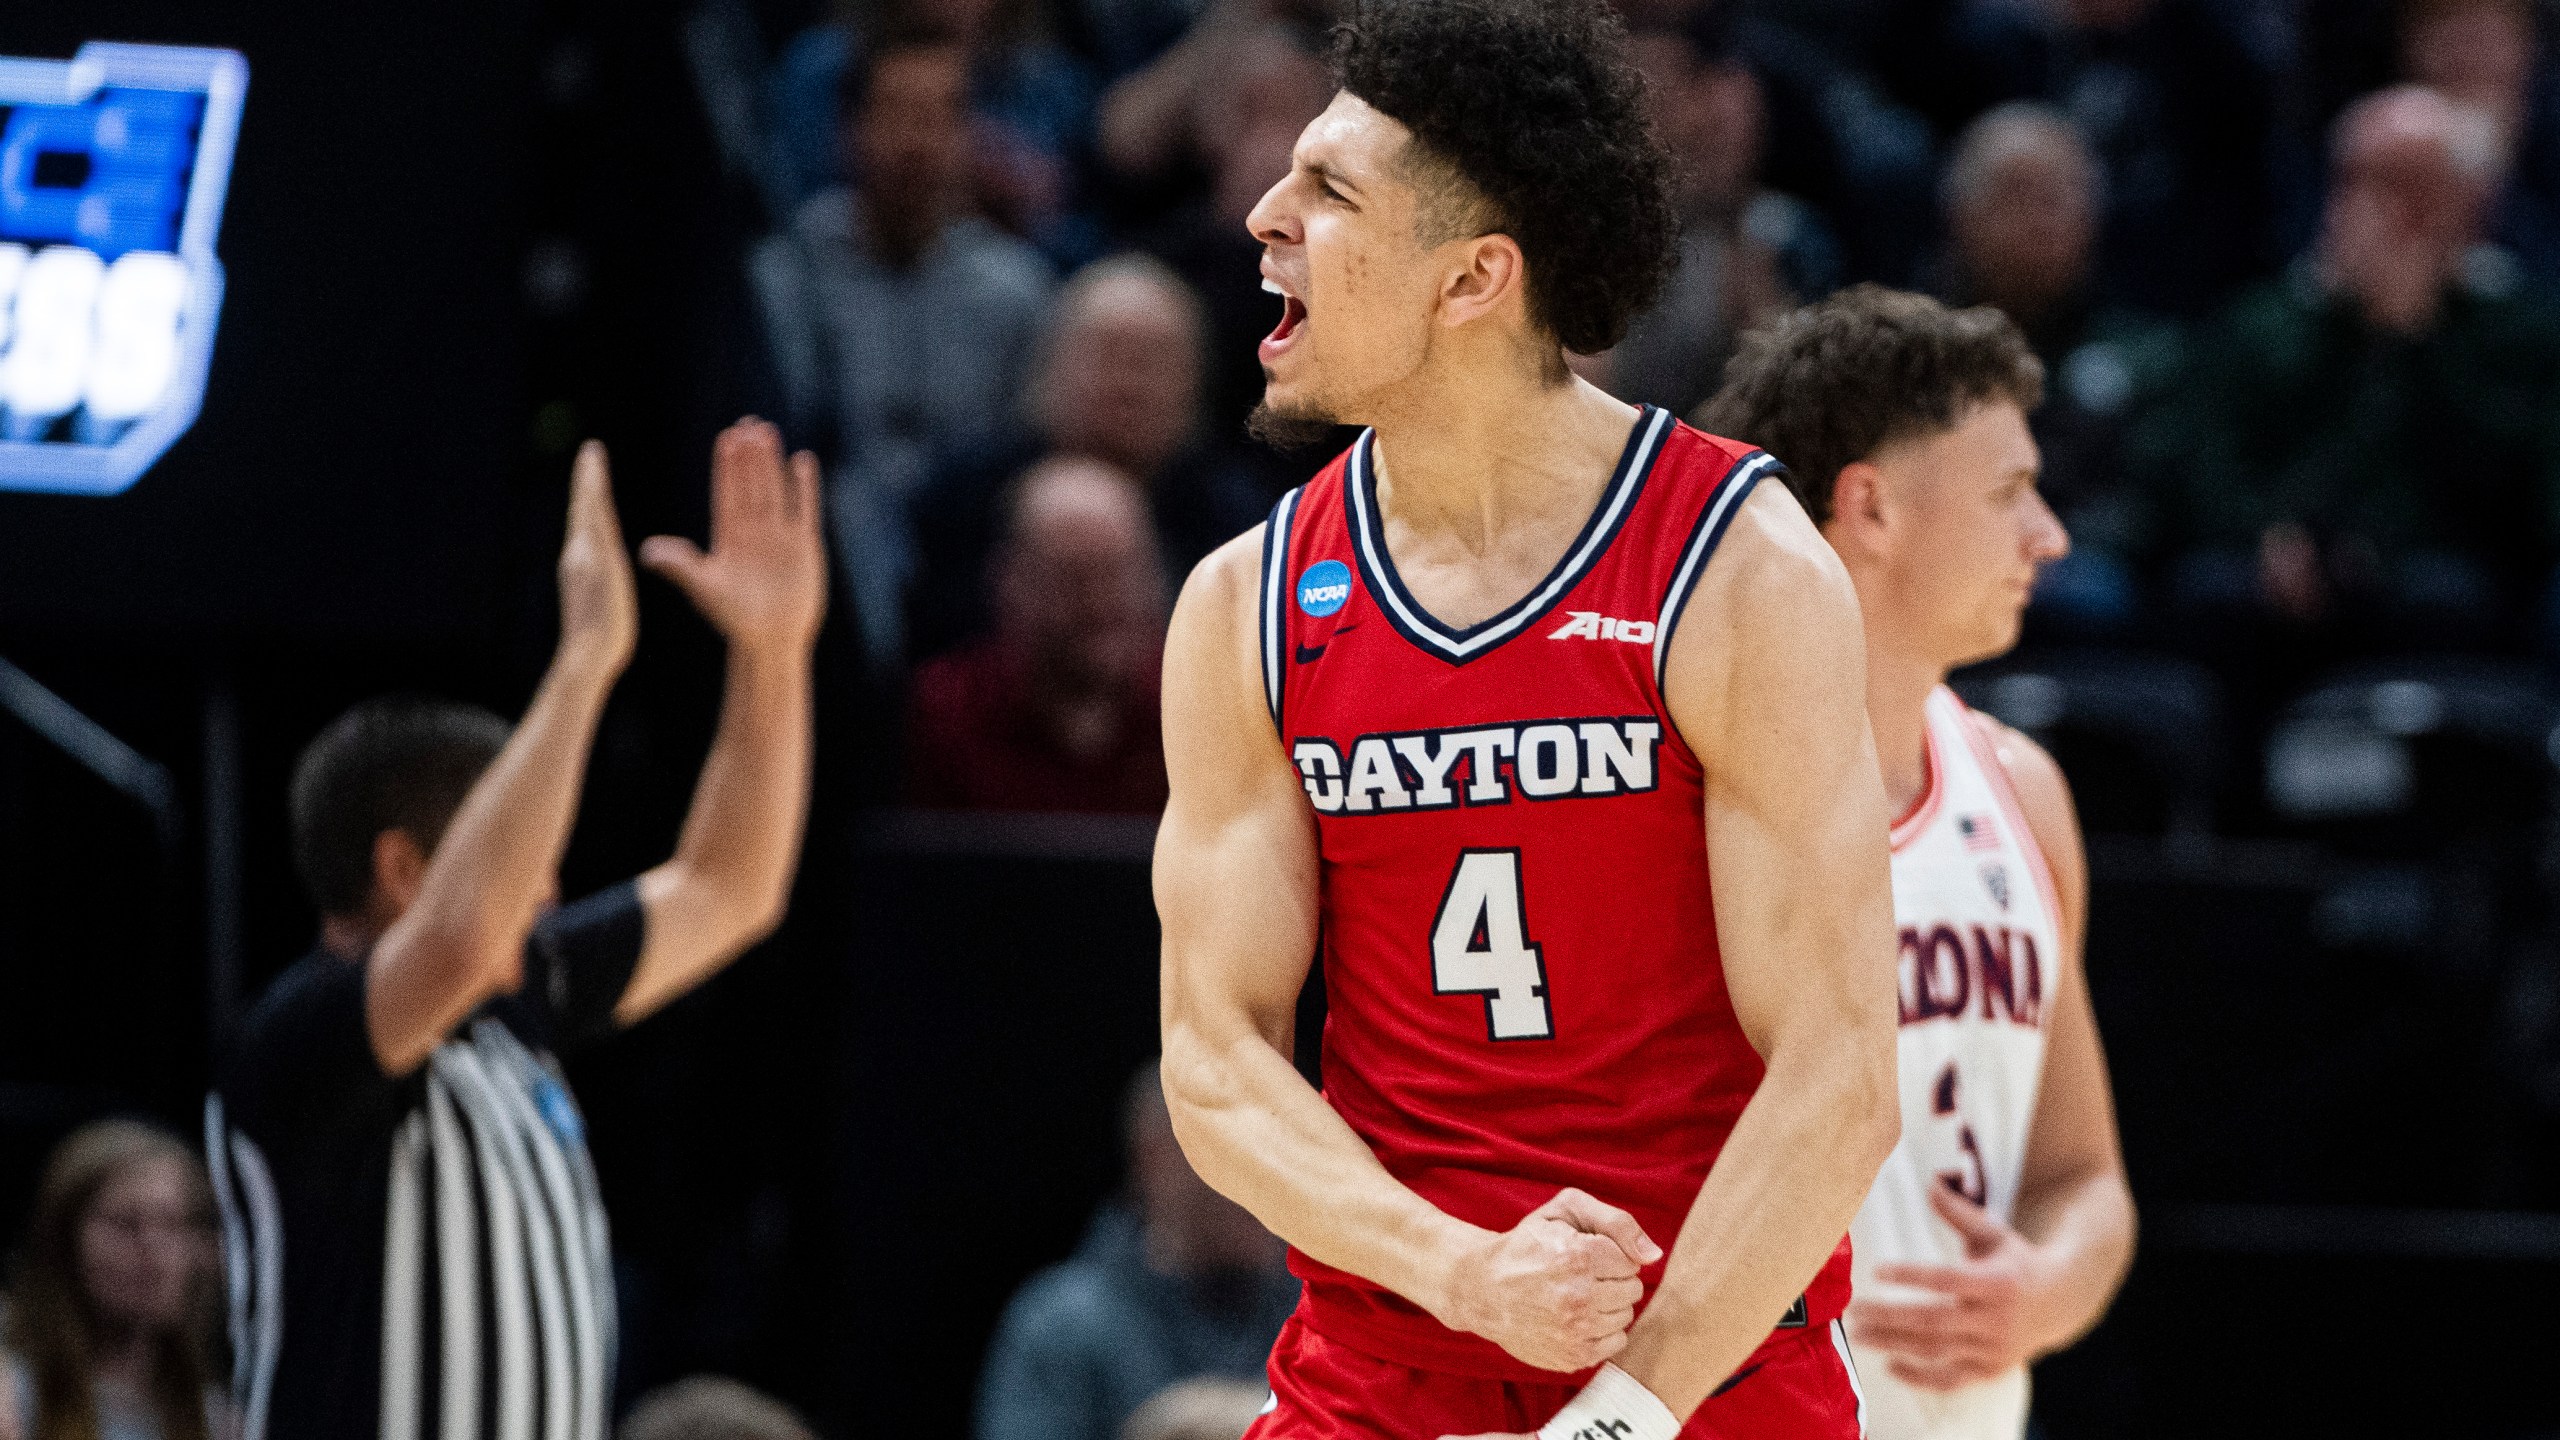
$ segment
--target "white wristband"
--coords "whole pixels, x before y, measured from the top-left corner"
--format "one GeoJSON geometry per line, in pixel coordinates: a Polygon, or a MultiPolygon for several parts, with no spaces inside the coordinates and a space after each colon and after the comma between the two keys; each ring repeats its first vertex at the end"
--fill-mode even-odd
{"type": "Polygon", "coordinates": [[[1583,1389],[1552,1419],[1537,1431],[1538,1440],[1676,1440],[1683,1424],[1644,1384],[1613,1364],[1603,1364],[1583,1389]]]}

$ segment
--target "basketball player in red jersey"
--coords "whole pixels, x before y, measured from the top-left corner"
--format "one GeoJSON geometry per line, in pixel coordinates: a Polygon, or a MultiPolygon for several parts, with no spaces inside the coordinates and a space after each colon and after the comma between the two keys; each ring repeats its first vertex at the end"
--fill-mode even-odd
{"type": "Polygon", "coordinates": [[[1165,728],[1172,795],[1156,854],[1164,934],[1164,1079],[1178,1133],[1199,1172],[1290,1242],[1305,1298],[1271,1357],[1272,1398],[1252,1440],[1745,1436],[1848,1440],[1860,1411],[1844,1335],[1848,1224],[1897,1135],[1887,815],[1865,717],[1861,628],[1850,583],[1764,455],[1618,402],[1571,376],[1564,353],[1604,350],[1658,290],[1674,245],[1665,171],[1620,29],[1600,0],[1405,0],[1366,7],[1336,34],[1337,95],[1250,219],[1284,315],[1260,353],[1268,378],[1262,424],[1365,423],[1360,442],[1191,576],[1168,640],[1165,728]],[[1328,999],[1321,1096],[1291,1067],[1294,1007],[1319,953],[1328,999]]]}
{"type": "Polygon", "coordinates": [[[2088,871],[2069,788],[2057,764],[2029,738],[1966,708],[1943,683],[1949,670],[2011,649],[2038,570],[2067,554],[2069,538],[2036,489],[2041,460],[2026,418],[2041,398],[2043,369],[2014,323],[1992,309],[1952,310],[1927,297],[1863,285],[1801,310],[1749,338],[1700,420],[1790,456],[1788,482],[1841,556],[1858,590],[1867,631],[1869,713],[1895,813],[1892,871],[1898,924],[1903,1135],[1854,1225],[1859,1293],[1851,1313],[1876,1440],[2017,1440],[2028,1424],[2028,1363],[2074,1341],[2102,1317],[2130,1263],[2135,1228],[2104,1055],[2082,964],[2088,871]]]}

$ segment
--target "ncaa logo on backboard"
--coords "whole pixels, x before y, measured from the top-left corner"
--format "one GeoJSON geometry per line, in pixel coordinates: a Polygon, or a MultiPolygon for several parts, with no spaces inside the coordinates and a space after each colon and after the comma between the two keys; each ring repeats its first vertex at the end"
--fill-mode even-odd
{"type": "Polygon", "coordinates": [[[1324,560],[1311,565],[1300,577],[1296,589],[1298,605],[1308,616],[1320,618],[1332,615],[1344,608],[1351,591],[1351,575],[1347,566],[1336,560],[1324,560]]]}

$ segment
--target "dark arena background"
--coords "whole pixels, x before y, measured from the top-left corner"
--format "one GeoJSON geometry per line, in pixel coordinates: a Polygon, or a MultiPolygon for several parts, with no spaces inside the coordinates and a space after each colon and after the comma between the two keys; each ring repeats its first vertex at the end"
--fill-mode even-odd
{"type": "MultiPolygon", "coordinates": [[[[2081,548],[2041,589],[2020,651],[1958,680],[1965,695],[2050,745],[2078,790],[2094,873],[2089,967],[2143,1231],[2130,1282],[2100,1328],[2035,1371],[2035,1421],[2046,1437],[2560,1436],[2550,1297],[2560,1285],[2560,681],[2547,588],[2560,505],[2560,79],[2540,4],[2298,0],[1648,0],[1628,13],[1687,76],[1744,77],[1664,126],[1707,186],[1705,335],[1866,278],[2014,308],[2049,361],[2048,489],[2081,548]],[[2521,41],[2499,193],[2439,316],[2365,342],[2317,328],[2310,401],[2249,372],[2287,294],[2322,283],[2337,117],[2366,92],[2429,73],[2423,26],[2454,12],[2521,41]],[[2076,266],[2050,294],[1997,283],[2034,269],[2071,194],[1979,199],[1958,152],[1977,117],[2022,100],[2090,125],[2098,179],[2076,266]],[[2303,508],[2229,544],[2209,490],[2264,478],[2303,508]],[[2440,515],[2513,471],[2512,525],[2440,515]]],[[[0,1230],[17,1235],[51,1147],[92,1118],[139,1113],[195,1136],[215,1045],[315,927],[288,856],[284,792],[300,747],[345,706],[381,692],[430,692],[520,711],[550,652],[569,458],[584,436],[608,443],[626,533],[703,533],[710,438],[744,412],[840,458],[777,364],[752,261],[834,163],[823,26],[867,20],[808,0],[435,4],[21,0],[0,7],[0,55],[63,62],[94,41],[221,48],[250,74],[216,249],[226,278],[199,416],[127,491],[0,494],[0,1230]]],[[[918,802],[909,677],[979,624],[979,564],[938,551],[926,494],[904,638],[883,649],[843,548],[819,658],[816,798],[789,919],[775,937],[672,1011],[572,1066],[614,1232],[623,1401],[688,1374],[731,1374],[787,1401],[828,1437],[968,1435],[982,1358],[1014,1288],[1068,1254],[1123,1181],[1121,1092],[1157,1034],[1151,816],[918,802]]],[[[1287,152],[1202,138],[1300,125],[1319,0],[1023,0],[984,22],[1019,82],[975,134],[975,202],[1054,275],[1127,247],[1157,255],[1200,292],[1212,346],[1197,421],[1257,510],[1319,461],[1248,448],[1235,389],[1271,313],[1229,197],[1275,179],[1287,152]],[[1172,158],[1128,174],[1129,140],[1095,129],[1189,24],[1301,46],[1265,64],[1240,40],[1172,158]]],[[[562,884],[572,896],[654,864],[671,846],[717,713],[720,642],[670,587],[642,576],[642,648],[604,718],[562,884]]]]}

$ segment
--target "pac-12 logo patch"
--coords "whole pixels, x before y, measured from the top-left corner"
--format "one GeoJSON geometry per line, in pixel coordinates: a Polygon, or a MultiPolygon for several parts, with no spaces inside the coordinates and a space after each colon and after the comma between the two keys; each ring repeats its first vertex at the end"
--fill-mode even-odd
{"type": "Polygon", "coordinates": [[[1352,579],[1348,567],[1340,561],[1324,560],[1311,565],[1302,574],[1297,584],[1297,601],[1307,615],[1320,618],[1334,614],[1343,608],[1350,596],[1352,579]]]}

